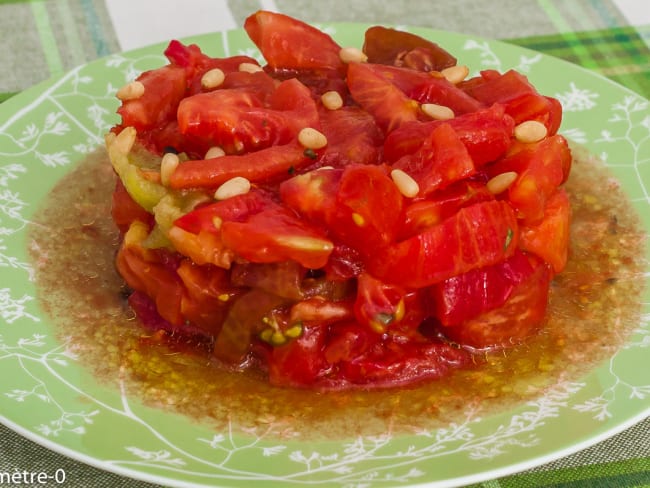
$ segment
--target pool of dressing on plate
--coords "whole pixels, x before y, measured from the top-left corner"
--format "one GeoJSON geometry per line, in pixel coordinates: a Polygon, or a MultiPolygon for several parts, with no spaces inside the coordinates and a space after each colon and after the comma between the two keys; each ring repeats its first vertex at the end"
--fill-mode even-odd
{"type": "Polygon", "coordinates": [[[520,346],[476,355],[473,367],[455,371],[443,378],[404,388],[374,391],[320,392],[271,387],[260,374],[228,372],[218,367],[207,352],[187,344],[161,343],[150,338],[151,332],[143,329],[128,306],[124,285],[113,264],[120,237],[109,216],[115,177],[104,149],[98,149],[58,182],[32,220],[29,244],[36,272],[39,301],[57,330],[58,336],[100,383],[109,388],[124,388],[130,395],[151,406],[182,414],[215,429],[231,428],[236,431],[263,425],[272,437],[304,439],[333,439],[364,435],[412,433],[505,410],[538,396],[558,382],[576,380],[615,353],[639,324],[645,269],[645,232],[632,205],[604,165],[578,146],[573,147],[575,161],[566,187],[572,200],[571,254],[566,269],[552,281],[547,319],[541,332],[520,346]]]}

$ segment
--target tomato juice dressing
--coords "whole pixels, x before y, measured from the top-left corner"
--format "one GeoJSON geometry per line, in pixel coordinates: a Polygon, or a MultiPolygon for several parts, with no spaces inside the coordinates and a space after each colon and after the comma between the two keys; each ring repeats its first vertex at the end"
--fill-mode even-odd
{"type": "Polygon", "coordinates": [[[120,236],[109,215],[115,176],[104,149],[98,150],[58,183],[35,216],[29,241],[35,267],[40,302],[57,330],[59,337],[101,384],[114,389],[122,388],[145,404],[185,415],[219,430],[230,426],[236,431],[262,425],[274,436],[304,439],[348,437],[359,434],[400,433],[432,428],[473,415],[482,416],[531,400],[559,382],[577,380],[620,348],[639,322],[644,268],[644,231],[630,203],[602,163],[591,157],[584,149],[573,147],[574,161],[571,175],[565,186],[572,202],[571,253],[566,269],[552,281],[548,312],[541,331],[516,348],[473,355],[473,366],[451,372],[443,378],[406,387],[371,391],[364,390],[320,392],[270,386],[262,375],[256,372],[232,373],[215,364],[206,345],[188,338],[167,338],[142,328],[127,304],[123,279],[116,273],[114,262],[120,236]]]}

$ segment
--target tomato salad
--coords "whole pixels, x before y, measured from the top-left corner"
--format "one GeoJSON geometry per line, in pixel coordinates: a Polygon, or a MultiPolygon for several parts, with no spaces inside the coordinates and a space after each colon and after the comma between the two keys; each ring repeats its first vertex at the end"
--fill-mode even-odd
{"type": "Polygon", "coordinates": [[[566,140],[557,133],[562,117],[559,101],[540,94],[522,73],[486,70],[475,76],[439,45],[413,34],[379,26],[367,29],[362,49],[339,46],[328,34],[279,12],[258,11],[246,19],[244,28],[265,59],[265,66],[248,56],[209,57],[196,46],[172,41],[165,51],[169,64],[146,72],[118,91],[120,122],[106,137],[107,150],[117,177],[111,213],[122,238],[115,265],[129,287],[129,304],[146,327],[206,344],[215,360],[225,368],[261,370],[272,385],[320,389],[394,387],[443,376],[453,369],[472,364],[474,353],[517,345],[543,327],[551,281],[566,265],[570,217],[569,199],[563,187],[573,160],[566,140]]]}

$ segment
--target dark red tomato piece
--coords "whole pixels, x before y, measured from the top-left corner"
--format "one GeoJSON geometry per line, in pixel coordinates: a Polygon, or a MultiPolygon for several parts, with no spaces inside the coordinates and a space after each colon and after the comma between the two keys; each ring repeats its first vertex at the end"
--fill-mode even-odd
{"type": "Polygon", "coordinates": [[[166,122],[175,118],[177,107],[185,94],[186,84],[185,69],[172,65],[168,65],[160,68],[142,73],[136,80],[144,85],[144,94],[138,98],[123,101],[117,112],[122,118],[122,127],[134,126],[138,132],[157,127],[166,122]]]}
{"type": "Polygon", "coordinates": [[[382,252],[377,252],[368,266],[369,271],[385,282],[398,284],[408,288],[419,288],[431,285],[473,269],[491,265],[502,261],[513,254],[518,244],[518,225],[514,212],[508,203],[500,201],[488,201],[474,204],[459,210],[455,215],[432,227],[410,238],[395,244],[382,252]]]}
{"type": "Polygon", "coordinates": [[[434,304],[435,316],[443,326],[453,326],[474,318],[483,313],[500,307],[507,301],[516,287],[530,277],[538,267],[544,265],[538,258],[530,257],[520,251],[516,251],[511,257],[500,263],[476,269],[450,278],[429,288],[429,292],[434,304]]]}
{"type": "Polygon", "coordinates": [[[421,232],[428,228],[438,224],[453,215],[461,208],[484,201],[493,200],[494,196],[488,191],[483,182],[479,181],[463,180],[451,185],[443,190],[438,191],[427,198],[414,201],[405,207],[404,218],[399,234],[398,239],[403,240],[421,232]]]}
{"type": "Polygon", "coordinates": [[[225,246],[233,250],[238,256],[255,263],[266,263],[293,260],[308,268],[316,269],[325,266],[334,246],[322,230],[300,219],[290,210],[284,207],[279,207],[262,211],[253,215],[244,222],[225,221],[221,227],[221,237],[225,246]]]}
{"type": "Polygon", "coordinates": [[[211,337],[216,336],[229,308],[229,302],[218,298],[225,296],[233,297],[237,293],[230,282],[227,270],[213,266],[198,266],[189,259],[184,259],[177,269],[177,274],[182,281],[185,290],[181,302],[181,312],[184,318],[192,324],[200,328],[211,337]]]}
{"type": "Polygon", "coordinates": [[[475,167],[465,145],[450,124],[444,123],[435,126],[422,145],[415,153],[404,156],[393,164],[393,168],[401,169],[415,179],[419,186],[419,196],[426,197],[436,190],[446,187],[455,182],[467,178],[475,173],[475,167]]]}
{"type": "Polygon", "coordinates": [[[136,203],[129,194],[119,178],[116,182],[115,188],[112,194],[112,201],[111,214],[113,221],[122,233],[126,232],[132,222],[137,220],[149,225],[153,225],[153,215],[149,213],[136,203]]]}
{"type": "Polygon", "coordinates": [[[384,142],[384,156],[387,161],[394,162],[404,155],[413,153],[422,145],[422,141],[430,134],[434,127],[446,123],[452,126],[467,149],[474,163],[478,167],[495,160],[505,154],[510,146],[514,127],[514,120],[506,114],[504,106],[498,105],[472,113],[467,113],[446,121],[416,122],[411,122],[404,124],[398,129],[388,134],[384,142]]]}
{"type": "Polygon", "coordinates": [[[266,73],[261,71],[251,73],[244,71],[235,71],[226,74],[223,83],[215,89],[244,89],[245,91],[254,95],[266,105],[278,85],[274,79],[266,73]]]}
{"type": "Polygon", "coordinates": [[[383,141],[383,136],[373,117],[357,106],[348,106],[335,110],[322,109],[320,113],[321,132],[327,137],[328,144],[321,159],[321,164],[339,167],[354,163],[363,164],[377,164],[381,156],[381,148],[383,141]]]}
{"type": "Polygon", "coordinates": [[[543,218],[547,200],[550,196],[556,192],[557,188],[565,179],[565,172],[570,168],[572,159],[571,152],[566,139],[559,135],[555,135],[544,139],[540,142],[529,144],[515,144],[507,156],[487,169],[490,175],[494,175],[509,171],[518,172],[518,177],[508,189],[508,198],[517,212],[519,218],[530,224],[539,223],[543,218]]]}
{"type": "Polygon", "coordinates": [[[483,349],[509,347],[521,342],[534,333],[541,327],[547,308],[549,287],[552,274],[549,266],[544,264],[535,267],[534,272],[525,280],[513,289],[509,298],[503,306],[486,312],[459,325],[443,328],[442,331],[447,337],[461,345],[476,349],[483,349]]]}
{"type": "Polygon", "coordinates": [[[483,72],[480,82],[469,82],[465,85],[461,85],[469,95],[486,104],[500,103],[506,105],[506,111],[518,124],[527,120],[537,120],[545,124],[551,135],[556,133],[561,123],[561,106],[557,101],[539,94],[535,87],[529,82],[526,76],[514,70],[510,70],[502,74],[492,71],[483,72]]]}
{"type": "Polygon", "coordinates": [[[373,26],[366,30],[364,38],[363,51],[368,57],[368,61],[372,63],[401,66],[422,71],[438,71],[456,64],[456,58],[435,43],[414,34],[380,26],[373,26]]]}
{"type": "Polygon", "coordinates": [[[390,133],[404,123],[417,120],[419,111],[419,104],[410,98],[389,80],[377,72],[366,63],[352,62],[348,64],[347,81],[351,96],[360,106],[374,117],[379,127],[386,133],[390,133]]]}
{"type": "Polygon", "coordinates": [[[179,218],[175,220],[174,225],[179,227],[189,232],[198,234],[201,230],[216,233],[222,222],[229,221],[243,222],[253,215],[260,212],[265,209],[278,207],[278,203],[273,198],[270,193],[257,189],[252,190],[244,194],[234,196],[230,198],[198,207],[179,218]]]}
{"type": "Polygon", "coordinates": [[[335,243],[335,246],[324,269],[325,273],[325,278],[330,281],[343,281],[355,278],[363,271],[364,266],[361,254],[355,249],[349,246],[339,243],[335,243]]]}
{"type": "Polygon", "coordinates": [[[386,332],[391,326],[400,322],[405,317],[405,292],[401,287],[383,282],[364,272],[357,277],[357,293],[354,306],[354,311],[357,322],[369,328],[379,334],[386,332]]]}
{"type": "Polygon", "coordinates": [[[301,174],[284,181],[279,186],[279,192],[282,202],[308,219],[322,224],[326,224],[334,220],[334,213],[336,209],[336,197],[343,172],[339,169],[322,168],[301,174]]]}
{"type": "Polygon", "coordinates": [[[259,11],[246,18],[244,28],[250,38],[260,50],[270,68],[275,69],[305,70],[312,69],[330,69],[342,71],[344,66],[339,56],[340,46],[327,34],[303,22],[283,14],[267,11],[259,11]]]}
{"type": "Polygon", "coordinates": [[[173,119],[152,129],[137,134],[138,141],[148,150],[156,154],[162,155],[166,152],[172,150],[178,153],[184,152],[191,158],[203,158],[206,153],[215,144],[208,138],[199,137],[183,134],[179,131],[177,119],[173,119]]]}
{"type": "Polygon", "coordinates": [[[295,141],[288,144],[277,146],[273,146],[253,152],[239,155],[230,155],[204,160],[195,160],[183,162],[173,173],[170,178],[170,186],[174,189],[205,188],[215,188],[236,176],[244,177],[253,182],[264,182],[281,180],[293,172],[313,163],[312,154],[307,151],[295,141]]]}
{"type": "Polygon", "coordinates": [[[307,325],[303,327],[303,332],[300,337],[283,345],[273,348],[268,358],[268,368],[269,382],[276,386],[303,387],[313,386],[329,371],[329,365],[324,356],[323,349],[326,337],[326,331],[325,327],[307,325]]]}
{"type": "Polygon", "coordinates": [[[336,205],[333,217],[327,224],[331,233],[343,243],[360,250],[363,255],[372,255],[378,247],[386,246],[394,241],[402,215],[403,197],[383,166],[357,165],[348,165],[343,171],[336,196],[336,205]]]}
{"type": "Polygon", "coordinates": [[[543,220],[537,225],[521,225],[520,230],[520,248],[538,256],[551,265],[555,273],[559,273],[565,268],[568,257],[568,251],[571,215],[571,210],[568,196],[565,189],[561,188],[549,197],[545,206],[543,220]]]}

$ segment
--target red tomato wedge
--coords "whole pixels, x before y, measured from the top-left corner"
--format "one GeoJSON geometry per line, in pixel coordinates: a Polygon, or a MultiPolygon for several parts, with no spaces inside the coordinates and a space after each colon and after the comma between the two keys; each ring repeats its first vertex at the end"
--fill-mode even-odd
{"type": "Polygon", "coordinates": [[[376,255],[369,268],[374,275],[389,283],[397,284],[411,288],[419,288],[431,285],[473,269],[498,263],[513,254],[518,244],[518,224],[513,210],[507,203],[499,201],[478,203],[461,209],[453,216],[419,234],[391,246],[383,253],[376,255]]]}
{"type": "Polygon", "coordinates": [[[374,117],[378,125],[385,133],[389,133],[404,123],[417,120],[419,109],[417,102],[410,98],[389,80],[364,63],[353,62],[348,64],[347,83],[352,97],[360,106],[374,117]]]}
{"type": "Polygon", "coordinates": [[[318,68],[342,70],[343,64],[339,56],[340,46],[327,34],[303,22],[283,14],[260,11],[246,18],[244,27],[250,38],[257,45],[271,69],[287,69],[302,70],[318,68]]]}

